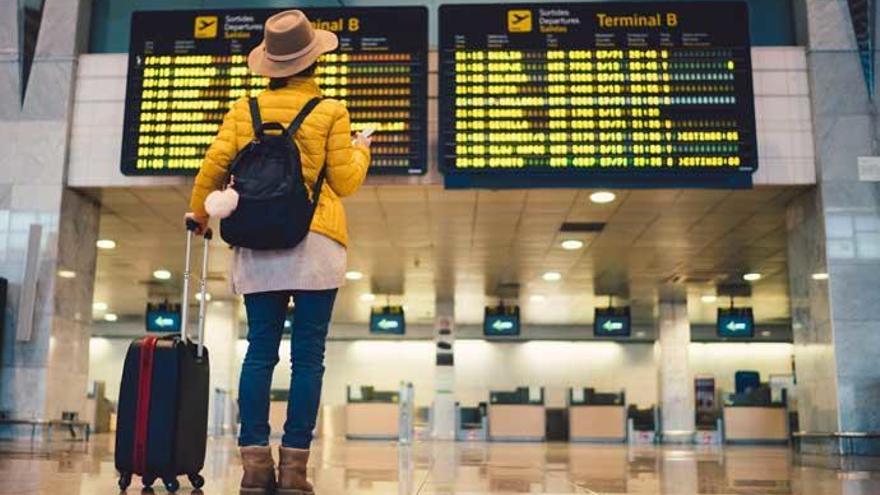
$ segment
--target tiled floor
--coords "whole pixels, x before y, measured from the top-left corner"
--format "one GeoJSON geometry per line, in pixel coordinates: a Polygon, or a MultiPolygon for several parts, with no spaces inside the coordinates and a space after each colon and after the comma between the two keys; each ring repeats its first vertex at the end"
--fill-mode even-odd
{"type": "MultiPolygon", "coordinates": [[[[706,448],[700,447],[640,447],[551,444],[462,444],[423,442],[404,449],[392,443],[358,443],[338,441],[317,445],[311,470],[319,495],[344,494],[495,494],[507,493],[668,494],[783,494],[880,495],[880,462],[863,460],[857,469],[838,470],[822,459],[795,460],[787,448],[767,447],[706,448]]],[[[60,443],[50,448],[33,447],[28,443],[0,442],[0,495],[97,495],[117,493],[110,435],[96,436],[86,450],[84,444],[60,443]]],[[[240,470],[232,438],[209,441],[209,458],[203,474],[209,480],[203,492],[192,491],[186,483],[179,493],[236,494],[240,470]]],[[[137,480],[127,493],[141,493],[137,480]]],[[[165,492],[157,486],[156,493],[165,492]]]]}

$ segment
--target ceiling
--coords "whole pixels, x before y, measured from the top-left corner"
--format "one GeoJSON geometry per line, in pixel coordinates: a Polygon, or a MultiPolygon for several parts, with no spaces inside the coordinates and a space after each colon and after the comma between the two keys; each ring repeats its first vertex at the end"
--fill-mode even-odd
{"type": "MultiPolygon", "coordinates": [[[[752,284],[752,296],[736,302],[753,305],[758,322],[782,321],[789,317],[786,263],[785,209],[800,189],[764,187],[739,191],[709,190],[647,190],[617,191],[617,201],[602,205],[589,201],[590,190],[509,190],[505,191],[445,190],[439,186],[411,185],[368,185],[345,201],[352,241],[349,254],[349,269],[363,271],[365,279],[348,283],[340,292],[334,316],[336,322],[366,322],[372,304],[405,304],[408,320],[425,323],[433,319],[436,299],[454,299],[457,322],[469,324],[482,322],[484,305],[497,303],[499,294],[512,303],[518,298],[525,324],[575,324],[592,322],[594,306],[607,306],[609,292],[619,294],[614,303],[632,303],[635,320],[651,320],[655,314],[659,288],[675,282],[687,290],[690,320],[699,323],[714,322],[716,305],[703,303],[699,296],[714,293],[716,284],[729,280],[740,282],[743,272],[758,271],[764,278],[752,284]],[[606,222],[601,233],[561,234],[562,222],[606,222]],[[584,240],[584,249],[566,252],[559,244],[568,237],[584,240]],[[544,271],[560,271],[563,280],[549,283],[541,278],[544,271]],[[360,300],[365,292],[378,295],[374,303],[360,300]]],[[[99,250],[95,298],[120,315],[141,315],[145,302],[179,298],[184,240],[182,216],[186,209],[189,185],[155,188],[107,188],[91,193],[102,202],[100,237],[117,241],[117,249],[99,250]],[[172,280],[163,282],[152,279],[152,271],[161,268],[172,270],[172,280]]],[[[211,251],[209,290],[215,299],[236,300],[230,290],[226,271],[232,252],[217,239],[211,251]]],[[[717,304],[728,305],[728,299],[720,297],[717,304]]]]}

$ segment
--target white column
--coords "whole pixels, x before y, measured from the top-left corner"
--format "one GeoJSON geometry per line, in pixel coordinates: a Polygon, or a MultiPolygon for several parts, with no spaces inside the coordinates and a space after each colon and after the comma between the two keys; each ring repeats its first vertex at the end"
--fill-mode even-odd
{"type": "MultiPolygon", "coordinates": [[[[440,440],[455,440],[455,394],[454,363],[450,365],[435,365],[435,392],[432,413],[432,438],[440,440]]],[[[437,301],[436,308],[435,341],[435,353],[440,354],[445,353],[438,347],[441,342],[448,343],[454,347],[454,303],[451,299],[447,301],[437,301]],[[450,330],[448,335],[441,335],[442,330],[450,330]]]]}
{"type": "MultiPolygon", "coordinates": [[[[209,350],[210,366],[210,385],[209,432],[216,434],[233,431],[234,421],[233,406],[237,396],[235,392],[237,379],[236,351],[239,329],[237,314],[237,305],[231,301],[215,301],[208,304],[206,317],[205,346],[209,350]]],[[[196,330],[195,325],[191,325],[192,333],[196,330]]]]}
{"type": "Polygon", "coordinates": [[[664,443],[692,443],[695,428],[695,409],[693,383],[689,368],[688,355],[688,348],[690,340],[690,327],[688,318],[686,300],[678,300],[672,301],[661,301],[659,305],[658,335],[659,355],[659,381],[661,416],[661,432],[664,443]]]}

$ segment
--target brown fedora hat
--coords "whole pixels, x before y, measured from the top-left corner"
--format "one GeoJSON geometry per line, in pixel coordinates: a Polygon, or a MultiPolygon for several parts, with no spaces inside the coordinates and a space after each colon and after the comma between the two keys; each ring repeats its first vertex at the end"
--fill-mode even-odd
{"type": "Polygon", "coordinates": [[[251,51],[248,57],[248,65],[251,71],[259,75],[276,78],[293,76],[312,65],[321,54],[335,50],[338,45],[338,38],[333,32],[314,29],[306,15],[301,10],[289,10],[271,16],[265,23],[263,41],[251,51]]]}

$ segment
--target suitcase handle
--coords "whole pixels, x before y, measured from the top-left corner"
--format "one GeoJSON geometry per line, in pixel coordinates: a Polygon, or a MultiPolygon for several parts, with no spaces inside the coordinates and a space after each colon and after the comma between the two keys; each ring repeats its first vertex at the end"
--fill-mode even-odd
{"type": "MultiPolygon", "coordinates": [[[[189,218],[185,221],[187,233],[186,239],[185,264],[183,278],[183,283],[181,311],[181,338],[185,343],[188,339],[189,307],[189,301],[190,269],[192,249],[192,239],[199,226],[198,222],[189,218]]],[[[208,270],[209,245],[213,235],[212,229],[208,228],[203,235],[204,240],[201,273],[199,285],[199,310],[197,352],[197,357],[201,358],[203,354],[206,305],[206,281],[208,270]]]]}

